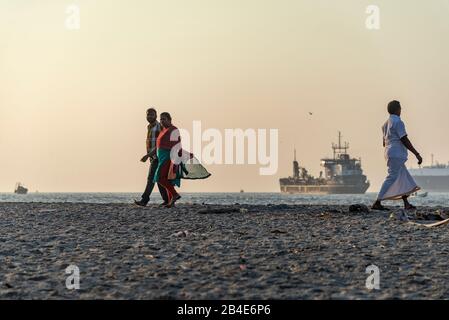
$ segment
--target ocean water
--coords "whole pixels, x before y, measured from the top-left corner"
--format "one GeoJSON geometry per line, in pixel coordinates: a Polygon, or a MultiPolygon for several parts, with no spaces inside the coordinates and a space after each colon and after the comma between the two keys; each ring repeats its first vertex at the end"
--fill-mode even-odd
{"type": "MultiPolygon", "coordinates": [[[[182,193],[182,198],[179,203],[233,204],[237,203],[242,204],[255,204],[259,205],[276,204],[291,204],[348,205],[358,203],[369,205],[375,200],[377,193],[369,193],[362,195],[295,195],[276,193],[182,193]]],[[[140,193],[30,193],[26,195],[17,195],[13,193],[0,193],[0,206],[2,202],[32,202],[55,203],[73,202],[78,203],[132,203],[134,199],[140,199],[140,193]]],[[[415,205],[424,206],[449,206],[449,193],[429,193],[427,197],[412,197],[410,201],[415,205]]],[[[162,203],[160,196],[156,191],[151,200],[156,203],[162,203]]],[[[384,205],[400,205],[401,201],[385,201],[384,205]]]]}

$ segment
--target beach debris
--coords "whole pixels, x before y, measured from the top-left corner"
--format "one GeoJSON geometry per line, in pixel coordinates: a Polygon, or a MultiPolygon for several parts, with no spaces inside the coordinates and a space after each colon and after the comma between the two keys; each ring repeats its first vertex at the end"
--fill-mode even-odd
{"type": "Polygon", "coordinates": [[[349,212],[356,213],[369,213],[370,211],[370,210],[366,205],[362,204],[354,204],[349,206],[349,212]]]}
{"type": "Polygon", "coordinates": [[[286,231],[275,229],[276,230],[272,230],[271,233],[276,234],[285,234],[289,232],[286,231]]]}
{"type": "Polygon", "coordinates": [[[400,210],[393,211],[390,215],[390,219],[395,219],[401,221],[409,221],[409,218],[405,210],[403,209],[398,209],[400,210]]]}
{"type": "Polygon", "coordinates": [[[240,213],[248,213],[249,210],[245,208],[240,208],[240,213]]]}
{"type": "Polygon", "coordinates": [[[69,234],[74,232],[76,233],[78,229],[77,228],[73,226],[71,226],[67,227],[65,230],[64,228],[64,233],[69,234]]]}
{"type": "Polygon", "coordinates": [[[190,235],[190,232],[186,230],[182,231],[180,231],[172,234],[171,237],[186,237],[190,235]]]}
{"type": "Polygon", "coordinates": [[[56,209],[41,209],[37,212],[42,213],[46,213],[55,212],[58,210],[56,209]]]}
{"type": "Polygon", "coordinates": [[[320,212],[320,217],[324,219],[326,219],[331,218],[331,214],[328,212],[322,212],[321,214],[320,212]]]}
{"type": "Polygon", "coordinates": [[[188,266],[184,264],[181,264],[179,265],[182,270],[187,270],[190,268],[188,266]]]}
{"type": "Polygon", "coordinates": [[[449,223],[449,219],[448,219],[440,221],[431,223],[419,222],[409,221],[409,223],[414,225],[423,226],[429,228],[445,225],[449,223]]]}
{"type": "Polygon", "coordinates": [[[390,219],[393,219],[406,222],[413,225],[422,226],[429,228],[445,225],[449,223],[449,219],[446,213],[439,210],[434,212],[430,212],[414,211],[409,214],[405,209],[400,209],[393,211],[390,215],[390,219]]]}
{"type": "Polygon", "coordinates": [[[244,254],[243,251],[240,255],[238,263],[239,263],[239,268],[241,271],[245,271],[247,268],[247,260],[243,254],[244,254]]]}
{"type": "Polygon", "coordinates": [[[449,218],[449,217],[448,213],[443,211],[439,209],[438,208],[437,213],[442,219],[443,220],[445,220],[449,218]]]}
{"type": "Polygon", "coordinates": [[[226,207],[224,208],[207,208],[197,211],[198,214],[220,214],[237,213],[241,212],[241,209],[237,207],[226,207]]]}
{"type": "Polygon", "coordinates": [[[440,221],[448,219],[449,217],[446,213],[440,210],[438,210],[434,212],[428,212],[416,211],[415,216],[416,219],[419,220],[427,220],[440,221]]]}
{"type": "Polygon", "coordinates": [[[8,289],[12,289],[13,287],[11,284],[7,283],[5,283],[4,286],[8,289]]]}
{"type": "Polygon", "coordinates": [[[144,239],[139,239],[131,246],[134,248],[140,248],[145,247],[145,243],[144,239]]]}

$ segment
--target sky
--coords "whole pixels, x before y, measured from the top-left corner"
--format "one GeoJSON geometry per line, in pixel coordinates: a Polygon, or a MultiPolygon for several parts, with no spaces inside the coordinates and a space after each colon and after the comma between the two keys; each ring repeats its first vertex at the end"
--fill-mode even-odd
{"type": "MultiPolygon", "coordinates": [[[[191,130],[193,121],[201,121],[203,129],[215,128],[221,131],[228,128],[279,129],[279,163],[277,173],[266,177],[259,174],[260,165],[205,165],[213,175],[204,181],[184,181],[181,192],[275,192],[279,190],[278,179],[291,174],[294,147],[301,166],[318,176],[321,157],[332,155],[331,143],[336,141],[339,130],[350,144],[349,154],[362,160],[363,169],[372,185],[369,191],[376,192],[387,173],[383,154],[381,128],[387,117],[386,106],[391,99],[401,100],[403,115],[409,137],[429,165],[432,152],[438,162],[449,162],[449,152],[444,138],[448,136],[449,68],[449,0],[420,1],[354,0],[337,1],[331,0],[226,0],[168,0],[162,1],[76,0],[0,0],[0,192],[11,192],[18,181],[25,183],[31,191],[48,192],[140,192],[145,187],[148,165],[138,162],[145,152],[146,123],[145,112],[148,107],[171,112],[175,126],[191,130]],[[380,10],[380,30],[371,30],[366,27],[368,5],[377,5],[380,10]],[[67,29],[67,8],[70,4],[80,8],[80,29],[67,29]]],[[[410,157],[409,166],[417,167],[415,159],[410,157]]]]}

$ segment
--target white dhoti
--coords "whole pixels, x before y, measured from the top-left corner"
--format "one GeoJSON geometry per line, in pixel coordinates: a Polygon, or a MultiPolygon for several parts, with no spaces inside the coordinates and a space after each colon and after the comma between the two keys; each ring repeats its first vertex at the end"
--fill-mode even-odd
{"type": "Polygon", "coordinates": [[[378,200],[396,200],[400,199],[404,196],[407,196],[419,190],[420,190],[413,178],[408,171],[405,165],[406,160],[399,158],[389,158],[387,162],[388,170],[388,175],[385,181],[382,186],[378,196],[378,200]]]}

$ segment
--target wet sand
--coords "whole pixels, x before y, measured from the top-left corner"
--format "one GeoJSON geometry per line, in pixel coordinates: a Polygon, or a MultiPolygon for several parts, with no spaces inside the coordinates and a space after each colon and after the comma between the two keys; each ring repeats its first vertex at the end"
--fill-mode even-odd
{"type": "MultiPolygon", "coordinates": [[[[389,218],[389,212],[352,213],[347,206],[297,206],[279,205],[257,206],[252,205],[214,206],[183,204],[173,209],[153,207],[140,208],[130,204],[116,204],[112,205],[63,203],[50,204],[38,203],[0,203],[0,299],[431,299],[449,299],[449,273],[447,265],[449,249],[449,225],[430,229],[389,218]],[[367,266],[372,264],[380,267],[380,290],[369,290],[365,287],[367,266]],[[74,264],[80,269],[80,290],[67,290],[65,267],[74,264]]],[[[421,208],[419,212],[433,212],[438,208],[421,208]]],[[[439,208],[446,213],[449,209],[439,208]]]]}

